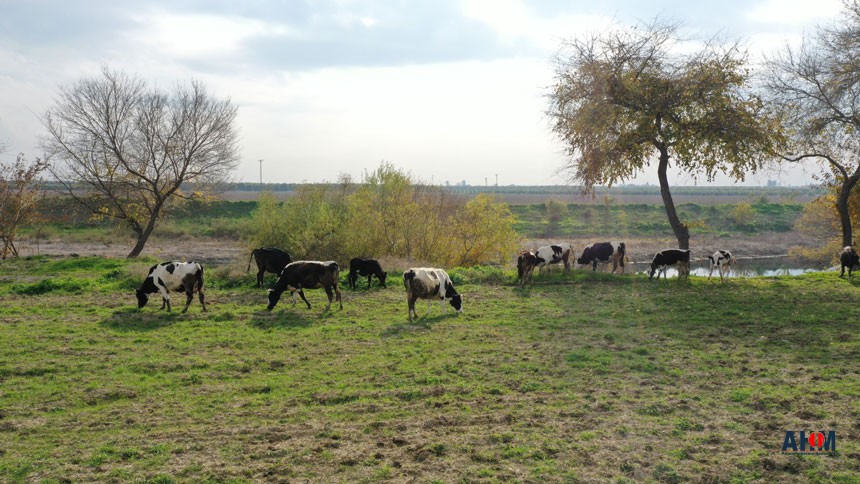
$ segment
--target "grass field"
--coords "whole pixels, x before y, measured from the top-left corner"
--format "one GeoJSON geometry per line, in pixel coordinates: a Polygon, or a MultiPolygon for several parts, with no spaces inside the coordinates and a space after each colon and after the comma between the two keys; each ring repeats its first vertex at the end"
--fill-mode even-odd
{"type": "Polygon", "coordinates": [[[408,324],[404,291],[393,273],[389,289],[343,291],[345,309],[323,313],[324,292],[308,291],[313,310],[283,302],[271,313],[264,311],[265,293],[252,288],[253,276],[216,268],[207,270],[209,313],[202,313],[196,299],[187,314],[135,309],[133,291],[153,261],[88,258],[36,258],[0,262],[0,481],[87,482],[403,481],[430,482],[745,482],[857,482],[860,465],[860,313],[856,307],[860,286],[828,273],[792,277],[734,280],[724,284],[693,277],[688,283],[649,281],[641,276],[615,276],[577,271],[540,277],[532,289],[512,286],[513,272],[489,268],[450,271],[464,299],[464,314],[443,316],[435,303],[429,317],[408,324]],[[839,450],[834,456],[781,456],[785,430],[836,430],[839,450]]]}

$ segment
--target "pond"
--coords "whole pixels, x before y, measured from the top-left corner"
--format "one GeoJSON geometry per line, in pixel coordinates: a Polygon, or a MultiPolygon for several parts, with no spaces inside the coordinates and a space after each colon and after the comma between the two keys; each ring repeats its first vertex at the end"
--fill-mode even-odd
{"type": "MultiPolygon", "coordinates": [[[[732,266],[729,277],[763,277],[786,275],[799,275],[805,273],[832,270],[828,264],[799,264],[796,259],[788,256],[766,256],[768,257],[737,258],[737,263],[732,266]]],[[[691,264],[691,275],[707,277],[709,272],[709,260],[693,260],[691,264]]],[[[650,261],[627,262],[624,272],[646,273],[650,270],[650,261]]],[[[670,268],[667,272],[668,277],[678,276],[676,268],[670,268]]],[[[712,277],[719,277],[716,269],[712,277]]]]}

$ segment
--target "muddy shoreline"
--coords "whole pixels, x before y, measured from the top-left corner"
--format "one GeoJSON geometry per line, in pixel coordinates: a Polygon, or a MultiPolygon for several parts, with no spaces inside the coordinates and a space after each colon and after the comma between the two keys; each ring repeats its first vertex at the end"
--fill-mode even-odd
{"type": "MultiPolygon", "coordinates": [[[[719,249],[729,250],[739,258],[749,258],[785,256],[792,247],[815,248],[825,244],[825,239],[796,232],[771,232],[752,235],[742,235],[727,237],[703,236],[692,236],[690,245],[696,258],[704,257],[719,249]]],[[[155,238],[147,244],[142,254],[162,260],[197,260],[211,264],[246,263],[249,252],[246,244],[237,240],[202,238],[178,240],[166,240],[155,238]]],[[[20,256],[44,255],[67,256],[75,254],[81,256],[125,257],[132,247],[133,242],[84,242],[60,240],[41,241],[38,245],[35,241],[23,239],[19,244],[20,256]]],[[[613,239],[625,242],[629,259],[634,262],[649,260],[657,251],[678,246],[674,237],[634,237],[613,239]]],[[[606,237],[595,236],[571,239],[560,238],[552,239],[531,239],[524,242],[521,248],[530,249],[553,243],[568,242],[575,248],[607,240],[606,237]]]]}

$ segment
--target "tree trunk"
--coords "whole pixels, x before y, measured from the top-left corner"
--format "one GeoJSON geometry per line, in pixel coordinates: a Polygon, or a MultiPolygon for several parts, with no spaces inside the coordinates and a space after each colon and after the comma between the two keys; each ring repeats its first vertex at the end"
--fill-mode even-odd
{"type": "Polygon", "coordinates": [[[157,218],[158,211],[157,210],[150,218],[144,230],[138,233],[138,237],[135,245],[131,251],[127,256],[127,258],[135,258],[139,256],[154,229],[157,218]]]}
{"type": "Polygon", "coordinates": [[[860,168],[851,176],[844,179],[838,196],[836,202],[836,207],[839,214],[842,231],[842,247],[853,245],[852,221],[851,221],[848,202],[851,192],[860,180],[860,168]]]}
{"type": "Polygon", "coordinates": [[[689,231],[686,225],[681,222],[676,211],[669,187],[667,172],[669,157],[667,148],[663,146],[659,146],[660,154],[658,169],[658,176],[661,190],[661,194],[666,212],[671,226],[678,241],[678,247],[681,249],[689,249],[689,231]]]}

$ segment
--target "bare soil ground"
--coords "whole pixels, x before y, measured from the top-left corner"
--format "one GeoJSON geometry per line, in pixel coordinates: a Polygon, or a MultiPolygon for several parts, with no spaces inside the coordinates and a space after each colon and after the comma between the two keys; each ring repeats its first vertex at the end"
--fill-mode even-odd
{"type": "MultiPolygon", "coordinates": [[[[790,247],[819,247],[825,243],[823,239],[798,232],[766,232],[753,235],[741,235],[729,237],[703,236],[693,236],[690,241],[694,257],[703,257],[719,249],[726,249],[741,258],[785,255],[790,247]]],[[[147,244],[143,254],[164,260],[195,260],[212,264],[222,264],[244,260],[248,255],[247,249],[241,241],[222,239],[199,238],[186,240],[164,240],[154,239],[147,244]]],[[[76,254],[82,256],[125,257],[133,245],[131,241],[110,243],[96,242],[76,242],[53,240],[38,244],[29,240],[22,240],[19,247],[20,256],[40,255],[65,255],[76,254]]],[[[634,262],[649,260],[657,251],[678,246],[673,236],[624,239],[629,259],[634,262]]],[[[567,239],[532,239],[525,242],[522,248],[531,249],[554,243],[568,242],[577,250],[591,243],[605,241],[606,237],[597,236],[589,238],[567,239]]]]}

